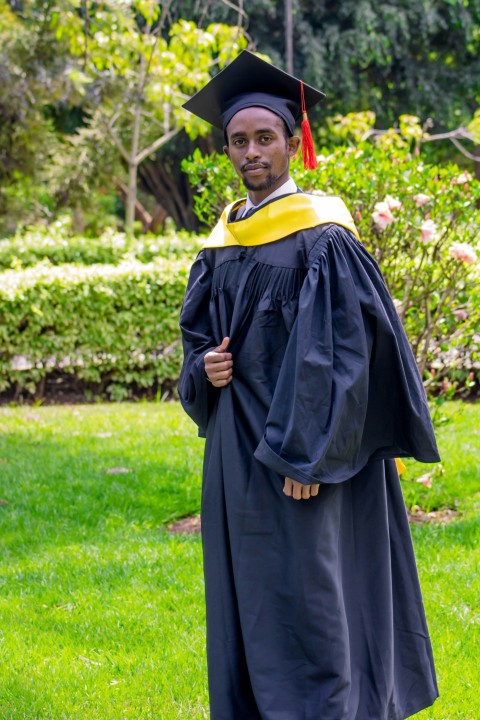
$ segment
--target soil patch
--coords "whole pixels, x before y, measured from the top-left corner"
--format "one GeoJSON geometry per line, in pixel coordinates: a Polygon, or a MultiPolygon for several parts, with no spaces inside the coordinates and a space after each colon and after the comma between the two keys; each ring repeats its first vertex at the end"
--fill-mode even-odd
{"type": "Polygon", "coordinates": [[[192,516],[188,516],[168,525],[167,529],[170,534],[199,534],[201,531],[201,522],[200,515],[194,515],[192,516]]]}
{"type": "MultiPolygon", "coordinates": [[[[460,513],[456,510],[448,508],[427,512],[418,507],[407,510],[410,524],[443,524],[451,522],[459,517],[460,513]]],[[[201,531],[201,520],[200,515],[188,516],[168,525],[167,529],[170,534],[199,534],[201,531]]]]}
{"type": "Polygon", "coordinates": [[[420,507],[416,506],[408,510],[409,523],[414,524],[422,524],[433,523],[444,524],[449,523],[458,518],[460,515],[459,511],[452,509],[446,508],[428,512],[424,512],[420,507]]]}

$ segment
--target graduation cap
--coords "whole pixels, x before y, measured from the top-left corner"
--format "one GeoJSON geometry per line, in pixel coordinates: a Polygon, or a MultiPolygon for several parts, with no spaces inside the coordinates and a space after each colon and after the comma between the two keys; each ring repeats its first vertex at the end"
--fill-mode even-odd
{"type": "Polygon", "coordinates": [[[290,135],[294,134],[296,122],[301,118],[302,140],[302,150],[305,167],[311,169],[317,166],[307,111],[325,97],[323,93],[246,50],[231,63],[183,105],[184,108],[225,132],[227,125],[236,113],[248,107],[264,107],[283,119],[290,135]]]}

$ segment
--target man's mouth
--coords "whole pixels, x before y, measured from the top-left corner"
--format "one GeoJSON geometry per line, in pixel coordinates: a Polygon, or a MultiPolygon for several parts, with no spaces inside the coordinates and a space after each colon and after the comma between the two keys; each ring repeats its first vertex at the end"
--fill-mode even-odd
{"type": "Polygon", "coordinates": [[[255,174],[259,174],[265,170],[268,166],[264,164],[258,163],[254,163],[246,165],[242,168],[242,173],[255,174]]]}

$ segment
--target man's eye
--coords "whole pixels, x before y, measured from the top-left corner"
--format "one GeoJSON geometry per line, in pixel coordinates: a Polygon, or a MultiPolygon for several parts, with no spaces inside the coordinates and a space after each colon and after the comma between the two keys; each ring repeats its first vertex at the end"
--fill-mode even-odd
{"type": "Polygon", "coordinates": [[[245,140],[243,139],[235,139],[233,142],[234,145],[239,146],[244,144],[245,142],[245,140]]]}
{"type": "Polygon", "coordinates": [[[268,135],[260,137],[260,141],[263,143],[266,143],[271,142],[272,138],[271,136],[266,136],[268,135]]]}

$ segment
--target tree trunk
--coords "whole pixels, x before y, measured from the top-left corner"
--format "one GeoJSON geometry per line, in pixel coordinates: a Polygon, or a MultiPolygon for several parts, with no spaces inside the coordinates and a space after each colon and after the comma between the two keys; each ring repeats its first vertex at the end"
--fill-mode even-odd
{"type": "Polygon", "coordinates": [[[131,237],[134,233],[134,227],[135,211],[137,187],[137,166],[134,160],[129,163],[128,182],[126,202],[126,211],[125,228],[127,236],[131,237]]]}
{"type": "Polygon", "coordinates": [[[125,229],[128,237],[133,236],[134,232],[135,206],[137,197],[137,174],[139,162],[138,153],[140,137],[140,128],[142,113],[142,106],[143,92],[145,80],[145,59],[142,55],[140,59],[141,68],[138,86],[138,92],[135,103],[131,145],[129,153],[128,170],[128,192],[126,210],[126,218],[125,229]]]}
{"type": "Polygon", "coordinates": [[[293,75],[293,13],[292,4],[293,0],[285,0],[285,43],[286,65],[286,69],[289,74],[293,75]]]}

